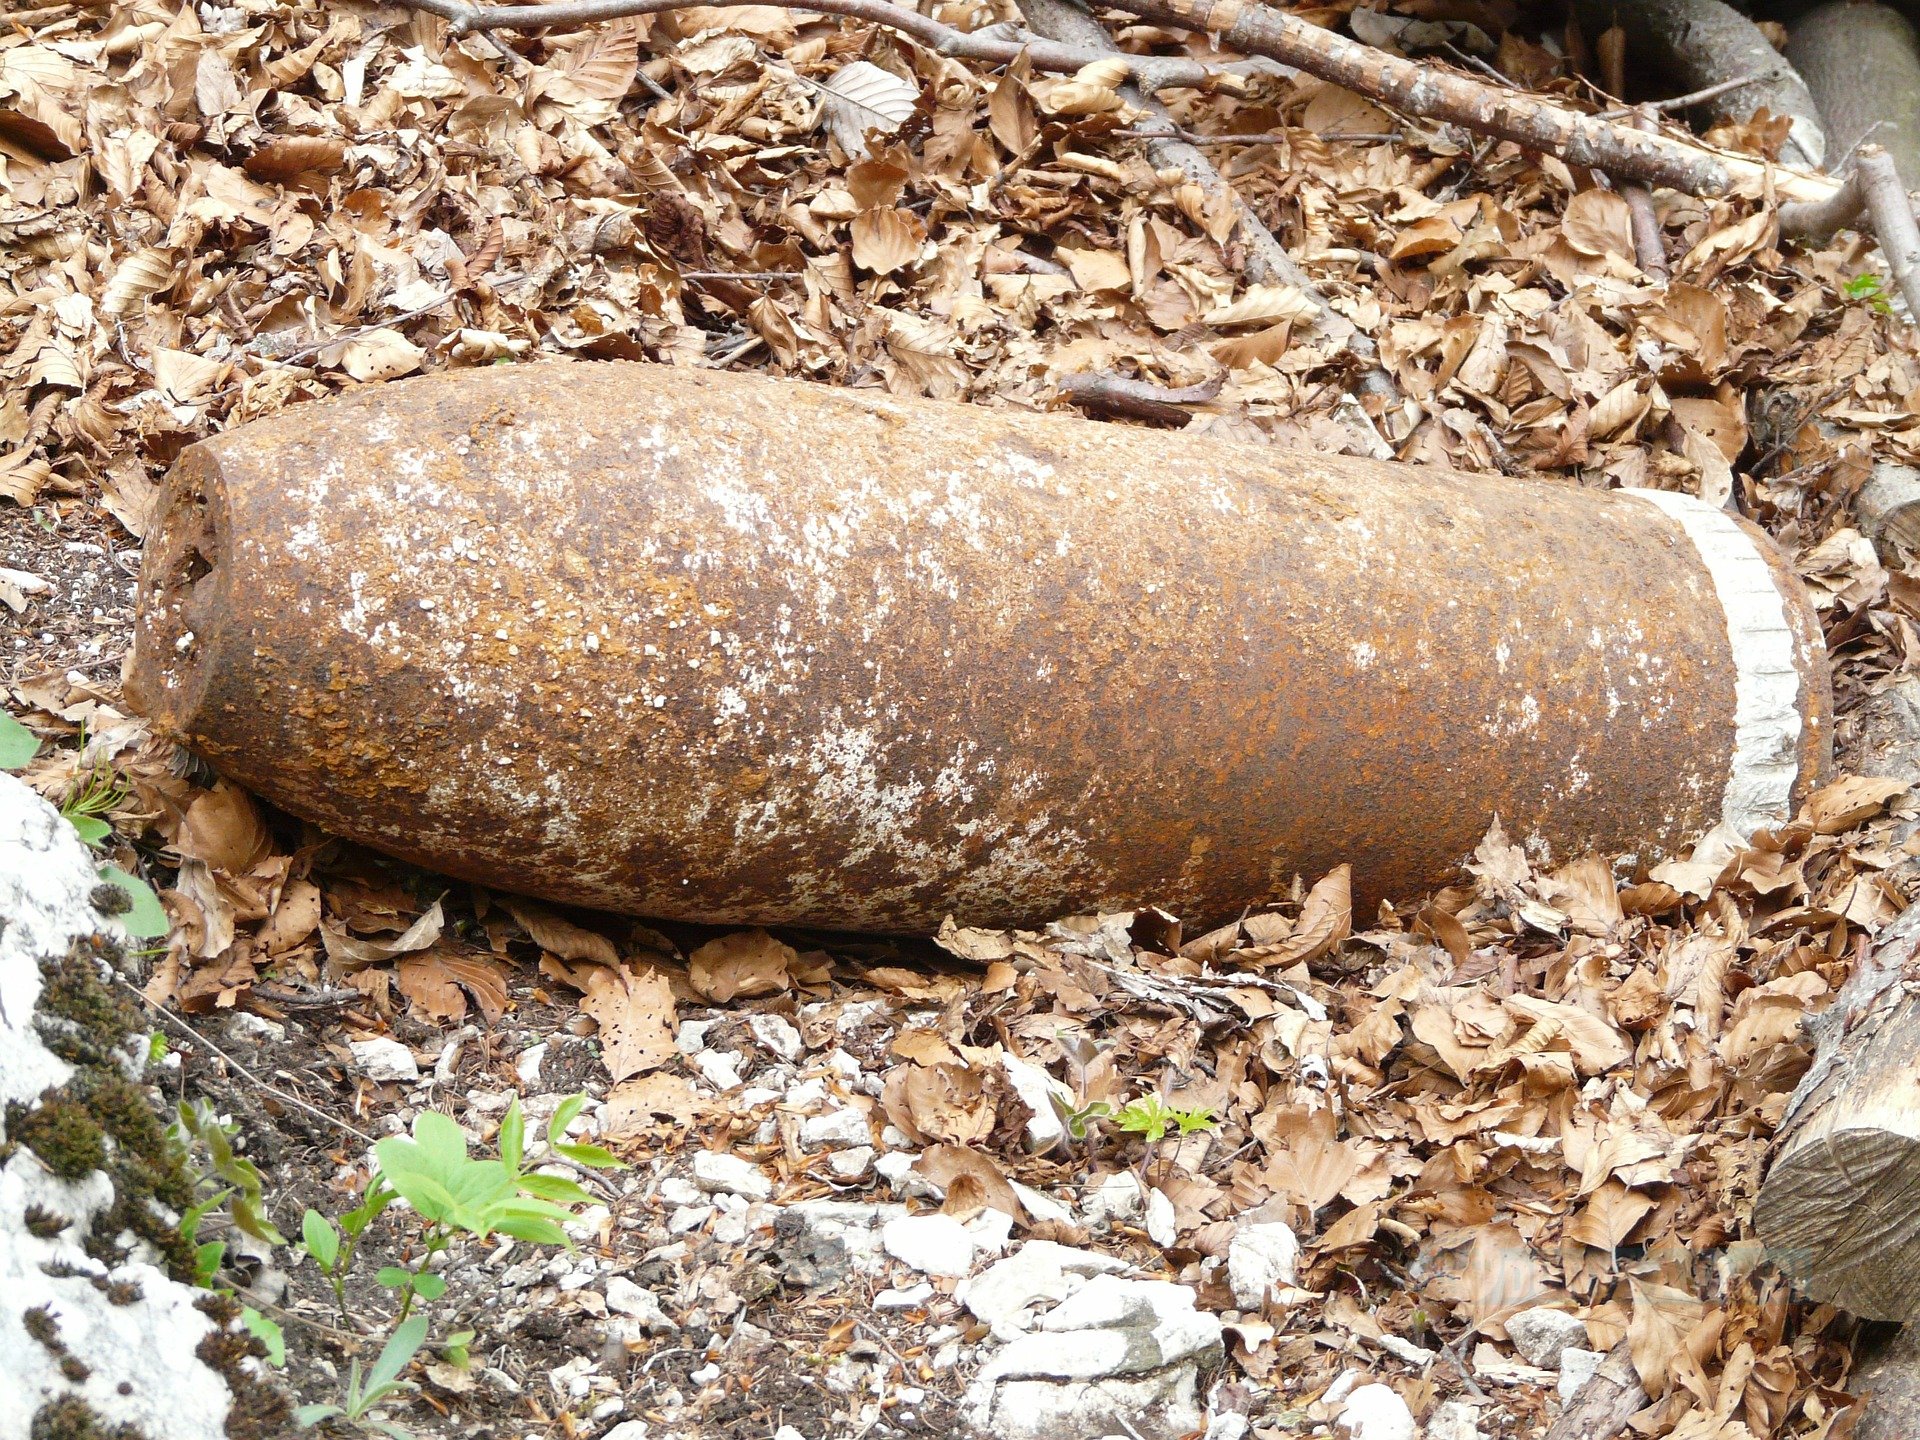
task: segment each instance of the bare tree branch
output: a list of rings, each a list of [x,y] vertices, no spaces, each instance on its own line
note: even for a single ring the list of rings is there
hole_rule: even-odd
[[[1435,65],[1409,61],[1327,31],[1255,0],[1111,0],[1117,8],[1142,18],[1206,32],[1243,53],[1265,56],[1412,115],[1443,120],[1630,181],[1706,196],[1725,195],[1745,185],[1757,191],[1768,184],[1782,199],[1824,200],[1839,182],[1660,134],[1646,134],[1453,73]]]
[[[1909,315],[1920,321],[1920,225],[1916,224],[1914,209],[1891,155],[1880,145],[1863,145],[1857,154],[1856,168],[1866,208],[1890,271],[1908,307]]]

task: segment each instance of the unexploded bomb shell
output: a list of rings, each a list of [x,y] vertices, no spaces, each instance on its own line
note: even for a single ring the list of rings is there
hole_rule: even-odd
[[[630,364],[552,363],[419,378],[296,407],[190,448],[176,465],[146,559],[129,693],[157,726],[266,798],[331,830],[448,873],[553,899],[673,919],[917,932],[951,914],[975,924],[1037,922],[1066,911],[1157,902],[1196,922],[1227,917],[1335,864],[1351,861],[1357,900],[1414,893],[1446,878],[1495,816],[1555,856],[1667,852],[1726,816],[1739,829],[1785,816],[1826,762],[1830,701],[1819,631],[1803,590],[1753,526],[1695,501],[1286,452],[1076,420],[718,373]]]

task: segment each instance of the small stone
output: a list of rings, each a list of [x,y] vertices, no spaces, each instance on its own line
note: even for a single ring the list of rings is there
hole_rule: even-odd
[[[1558,1395],[1563,1404],[1571,1402],[1586,1383],[1597,1371],[1606,1357],[1602,1352],[1570,1345],[1561,1351],[1559,1358]]]
[[[1245,1225],[1238,1230],[1229,1243],[1228,1258],[1229,1281],[1236,1304],[1244,1311],[1259,1311],[1266,1303],[1275,1285],[1293,1286],[1296,1282],[1299,1245],[1293,1231],[1283,1222],[1273,1221]]]
[[[677,1029],[675,1043],[681,1053],[688,1056],[695,1055],[705,1048],[707,1032],[718,1022],[714,1020],[695,1021],[687,1020],[680,1023]]]
[[[1068,1437],[1125,1436],[1129,1432],[1158,1435],[1180,1435],[1203,1430],[1206,1422],[1197,1394],[1197,1367],[1184,1362],[1149,1374],[1064,1383],[1050,1379],[988,1380],[977,1378],[965,1393],[963,1414],[974,1433],[993,1436],[995,1440],[1064,1440]],[[931,1363],[938,1372],[947,1353],[942,1349]],[[1152,1429],[1142,1432],[1139,1422],[1149,1416]]]
[[[806,1436],[795,1427],[789,1424],[781,1424],[775,1432],[772,1440],[807,1440]]]
[[[1066,1130],[1052,1099],[1058,1094],[1071,1103],[1071,1093],[1040,1066],[1003,1051],[1001,1058],[1002,1068],[1015,1092],[1031,1113],[1025,1125],[1024,1140],[1026,1150],[1038,1154],[1048,1152],[1066,1140]]]
[[[1003,1211],[991,1208],[983,1211],[964,1225],[977,1255],[995,1257],[1002,1256],[1011,1237],[1013,1218]]]
[[[663,1203],[679,1206],[697,1203],[703,1191],[684,1177],[670,1176],[661,1181],[657,1190],[658,1197]]]
[[[850,1108],[832,1110],[803,1120],[801,1128],[801,1144],[808,1149],[822,1148],[839,1149],[870,1146],[872,1137],[870,1124],[865,1114]]]
[[[655,1294],[624,1276],[613,1276],[608,1279],[605,1292],[609,1309],[639,1322],[649,1333],[658,1334],[669,1332],[676,1328],[671,1318],[667,1316]]]
[[[834,1151],[829,1155],[828,1168],[835,1178],[845,1182],[855,1182],[865,1177],[873,1168],[875,1152],[871,1146],[863,1145],[853,1148]]]
[[[540,1071],[549,1048],[546,1041],[528,1048],[520,1053],[515,1062],[515,1072],[522,1084],[531,1087],[538,1086]]]
[[[1438,1406],[1428,1417],[1423,1440],[1485,1440],[1478,1425],[1478,1412],[1473,1406],[1460,1401],[1447,1401]]]
[[[741,1086],[743,1082],[739,1070],[740,1057],[733,1052],[704,1048],[693,1056],[694,1065],[704,1079],[718,1090],[723,1092]]]
[[[1356,1389],[1348,1396],[1345,1407],[1335,1423],[1355,1440],[1414,1440],[1416,1432],[1415,1420],[1405,1401],[1389,1385],[1374,1382]]]
[[[1012,1188],[1032,1221],[1039,1223],[1074,1224],[1075,1217],[1071,1207],[1046,1193],[1013,1180]]]
[[[876,1293],[872,1303],[875,1310],[899,1310],[916,1309],[930,1302],[935,1294],[931,1284],[924,1282],[909,1288],[889,1288]]]
[[[790,1064],[797,1062],[806,1051],[799,1031],[786,1018],[772,1014],[752,1014],[747,1019],[748,1029],[757,1043],[777,1058]]]
[[[711,1383],[719,1378],[722,1372],[719,1364],[710,1362],[706,1365],[690,1372],[688,1379],[694,1384],[704,1386]]]
[[[235,1011],[226,1018],[225,1027],[229,1036],[235,1040],[250,1044],[273,1043],[285,1042],[286,1030],[284,1026],[246,1011]]]
[[[743,1088],[734,1100],[742,1110],[751,1110],[781,1100],[784,1092],[761,1084]]]
[[[622,1422],[606,1432],[600,1440],[652,1440],[647,1423],[636,1418]]]
[[[786,1092],[782,1102],[785,1108],[798,1113],[803,1113],[827,1101],[827,1091],[825,1082],[817,1077],[793,1084]]]
[[[1570,1347],[1584,1347],[1588,1335],[1583,1321],[1563,1310],[1542,1306],[1523,1310],[1507,1318],[1505,1327],[1516,1352],[1529,1363],[1547,1369],[1558,1369],[1562,1354]]]
[[[965,1277],[973,1267],[973,1243],[962,1224],[947,1214],[901,1216],[882,1226],[881,1243],[887,1253],[916,1271],[934,1276]]]
[[[409,1048],[400,1042],[387,1036],[348,1042],[357,1067],[365,1077],[376,1082],[417,1082],[420,1078],[420,1070]]]
[[[1177,1229],[1175,1208],[1167,1196],[1159,1189],[1149,1188],[1145,1207],[1144,1226],[1152,1243],[1170,1248],[1177,1240]]]
[[[684,1235],[689,1231],[697,1231],[714,1216],[714,1208],[710,1206],[680,1206],[677,1211],[666,1217],[666,1234],[671,1235]]]
[[[1410,1365],[1423,1368],[1438,1359],[1438,1352],[1417,1345],[1391,1333],[1383,1333],[1376,1342],[1384,1351]]]
[[[1088,1192],[1083,1201],[1082,1212],[1088,1225],[1100,1225],[1114,1220],[1129,1221],[1139,1216],[1145,1204],[1141,1184],[1130,1171],[1122,1171],[1106,1177]]]
[[[694,1181],[703,1192],[710,1194],[725,1193],[739,1195],[755,1200],[771,1199],[773,1182],[756,1165],[735,1155],[712,1151],[700,1151],[695,1155],[692,1168]]]

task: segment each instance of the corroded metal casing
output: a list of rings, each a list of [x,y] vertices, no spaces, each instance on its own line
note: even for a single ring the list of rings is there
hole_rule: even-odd
[[[1157,901],[1196,921],[1226,916],[1346,860],[1362,903],[1442,882],[1498,815],[1553,854],[1662,854],[1723,818],[1742,829],[1784,815],[1826,764],[1831,706],[1821,639],[1805,594],[1755,528],[1683,496],[1598,491],[1263,449],[1066,419],[661,366],[579,363],[500,368],[402,382],[292,409],[189,449],[176,465],[146,559],[128,694],[156,725],[250,788],[326,828],[445,872],[550,898],[666,918],[916,932],[951,914],[976,924],[1035,922],[1069,911]]]

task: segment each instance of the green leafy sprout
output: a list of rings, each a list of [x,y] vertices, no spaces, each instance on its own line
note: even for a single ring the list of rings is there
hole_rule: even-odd
[[[1172,1130],[1184,1135],[1211,1129],[1218,1123],[1211,1107],[1183,1109],[1168,1106],[1164,1098],[1156,1092],[1150,1092],[1127,1103],[1114,1115],[1114,1122],[1121,1131],[1141,1134],[1150,1145],[1157,1144]]]
[[[1890,315],[1892,311],[1884,279],[1876,274],[1867,271],[1847,281],[1843,287],[1843,292],[1849,299],[1866,303],[1880,314]]]

